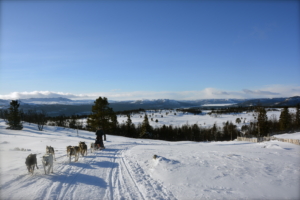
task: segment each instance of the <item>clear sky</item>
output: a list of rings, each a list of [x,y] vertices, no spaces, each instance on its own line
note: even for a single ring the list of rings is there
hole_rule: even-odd
[[[174,99],[241,98],[286,97],[300,95],[300,48],[299,1],[182,1],[140,1],[136,0],[124,1],[93,0],[89,1],[52,1],[1,1],[1,40],[0,99],[42,97],[53,97],[60,96],[74,99],[79,98],[93,99],[104,95],[110,100],[145,99],[156,99],[165,98]]]

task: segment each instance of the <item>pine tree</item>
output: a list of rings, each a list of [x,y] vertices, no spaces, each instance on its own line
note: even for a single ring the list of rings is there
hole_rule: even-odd
[[[217,126],[215,122],[213,126],[211,129],[211,136],[212,136],[214,141],[217,141],[219,137],[218,131],[217,130]]]
[[[296,109],[295,124],[297,129],[298,128],[299,130],[300,126],[300,104],[297,104]]]
[[[117,125],[117,117],[113,110],[109,106],[109,104],[106,97],[100,97],[94,101],[94,105],[92,107],[92,113],[88,118],[87,123],[90,130],[95,131],[98,127],[102,127],[102,128],[104,131],[113,132],[115,129]]]
[[[132,136],[132,132],[131,134],[132,128],[132,121],[130,117],[130,114],[127,114],[127,120],[125,124],[125,136],[133,137]]]
[[[258,116],[257,120],[258,130],[258,137],[264,136],[268,136],[267,135],[269,132],[268,119],[265,108],[261,107],[259,107],[258,110]]]
[[[285,107],[282,111],[280,115],[279,123],[280,125],[280,130],[288,130],[290,127],[290,116],[289,112],[288,107]]]
[[[229,121],[225,122],[227,123],[222,123],[224,124],[223,127],[223,135],[222,136],[224,140],[231,140],[231,137],[229,125]]]
[[[12,100],[10,104],[10,106],[7,120],[7,124],[8,124],[10,129],[16,130],[20,130],[23,129],[23,126],[21,122],[21,115],[19,109],[20,104],[19,104],[18,100]]]
[[[77,128],[77,116],[76,115],[72,115],[70,120],[69,121],[69,126],[70,128],[75,129]]]
[[[143,122],[141,128],[140,137],[143,138],[150,138],[152,133],[152,128],[150,124],[149,125],[149,121],[147,115],[148,114],[145,114]]]

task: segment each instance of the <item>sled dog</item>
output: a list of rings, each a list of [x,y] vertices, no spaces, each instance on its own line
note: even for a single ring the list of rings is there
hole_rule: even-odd
[[[91,152],[95,151],[96,150],[96,146],[95,143],[91,143],[90,146]]]
[[[74,156],[75,158],[75,162],[78,161],[80,149],[78,148],[80,147],[74,146],[70,148],[69,156],[69,160],[71,163],[71,157]]]
[[[31,154],[27,156],[25,163],[27,167],[28,171],[28,172],[33,174],[35,166],[36,166],[37,170],[38,168],[37,163],[36,154]]]
[[[46,153],[42,158],[42,163],[44,168],[45,174],[49,174],[51,169],[51,173],[53,173],[53,155],[50,153]]]
[[[46,153],[51,153],[53,155],[55,162],[56,160],[55,155],[54,148],[50,146],[46,146]]]
[[[70,145],[66,147],[67,151],[67,157],[70,156],[70,150],[72,146]]]
[[[79,146],[81,155],[84,156],[85,153],[87,156],[87,144],[86,146],[85,142],[79,142]]]

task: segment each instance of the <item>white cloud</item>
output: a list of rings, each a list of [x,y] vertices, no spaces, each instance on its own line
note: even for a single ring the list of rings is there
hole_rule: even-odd
[[[7,95],[0,95],[0,99],[20,99],[37,98],[54,98],[61,97],[74,99],[72,98],[88,98],[88,96],[84,95],[76,95],[69,93],[58,92],[44,91],[34,91],[32,92],[13,92]]]
[[[166,99],[185,100],[208,99],[214,98],[217,99],[226,98],[224,99],[233,98],[238,98],[242,99],[247,98],[266,98],[283,97],[300,96],[300,86],[269,85],[258,89],[244,89],[240,91],[229,91],[221,90],[214,88],[206,88],[202,90],[196,91],[180,91],[176,92],[168,91],[145,91],[123,92],[119,90],[114,90],[110,92],[101,92],[85,94],[75,94],[59,92],[44,91],[22,92],[13,92],[7,95],[0,95],[0,99],[16,99],[39,98],[50,98],[61,97],[73,99],[95,99],[101,96],[107,97],[110,100],[127,100],[150,99]]]

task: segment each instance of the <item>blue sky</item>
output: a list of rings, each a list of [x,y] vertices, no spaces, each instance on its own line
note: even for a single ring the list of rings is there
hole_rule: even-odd
[[[85,1],[1,1],[1,42],[0,99],[17,98],[46,97],[62,96],[69,98],[86,98],[90,99],[105,96],[112,100],[143,99],[157,99],[162,98],[179,99],[228,98],[247,98],[284,97],[300,95],[299,1],[143,1]]]

